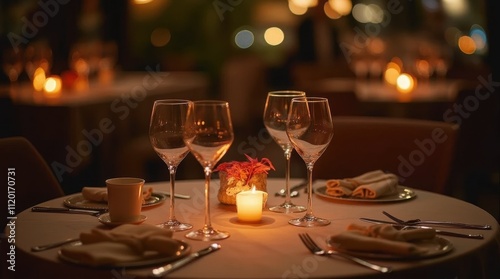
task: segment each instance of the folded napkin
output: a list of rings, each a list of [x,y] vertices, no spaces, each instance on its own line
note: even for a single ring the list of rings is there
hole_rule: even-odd
[[[108,197],[107,188],[105,187],[83,187],[81,192],[83,197],[87,200],[91,201],[100,202],[106,202],[108,201]],[[152,193],[153,189],[152,187],[143,187],[142,195],[143,203],[149,198],[150,198]]]
[[[174,255],[178,250],[178,242],[172,239],[172,231],[163,229],[152,225],[146,224],[134,225],[130,224],[126,224],[117,227],[111,230],[93,229],[89,232],[80,233],[81,246],[66,246],[61,249],[61,255],[82,264],[92,266],[104,266],[127,262],[145,260],[162,256]]]
[[[371,199],[378,198],[382,196],[393,194],[397,192],[398,179],[396,175],[389,173],[385,173],[380,170],[375,170],[356,177],[343,179],[331,179],[326,181],[326,194],[337,197],[348,196]]]
[[[423,246],[419,246],[415,243],[421,240],[433,239],[436,234],[435,229],[424,229],[398,230],[391,225],[384,224],[365,227],[356,225],[350,225],[347,230],[338,234],[331,236],[330,242],[336,249],[354,251],[381,253],[385,253],[395,255],[408,256],[422,254],[429,250]]]

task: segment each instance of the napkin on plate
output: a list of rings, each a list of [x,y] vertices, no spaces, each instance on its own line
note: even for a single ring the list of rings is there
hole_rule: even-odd
[[[388,224],[379,224],[366,227],[353,224],[349,226],[347,230],[332,236],[329,242],[337,249],[342,250],[363,252],[384,253],[394,255],[408,256],[421,254],[427,252],[427,248],[419,246],[415,243],[420,240],[433,239],[436,234],[435,229],[423,229],[399,230]]]
[[[81,192],[83,197],[87,200],[97,202],[107,202],[108,198],[107,188],[105,187],[83,187]],[[153,189],[152,187],[143,187],[142,196],[143,200],[143,204],[149,197],[150,199]]]
[[[127,262],[145,260],[162,256],[174,255],[178,249],[178,242],[172,238],[173,232],[152,225],[146,224],[135,225],[131,224],[126,224],[117,227],[111,230],[107,230],[95,228],[88,232],[80,233],[81,246],[66,246],[61,249],[61,255],[74,261],[85,265],[94,266],[104,266]]]
[[[326,181],[326,194],[338,197],[345,196],[349,196],[361,198],[372,199],[378,198],[382,196],[393,194],[397,192],[398,179],[396,175],[389,173],[385,173],[379,169],[374,171],[368,172],[356,177],[341,179],[331,179]]]

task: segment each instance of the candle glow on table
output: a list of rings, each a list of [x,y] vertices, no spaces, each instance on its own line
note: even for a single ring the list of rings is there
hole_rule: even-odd
[[[257,222],[261,220],[262,216],[263,201],[264,197],[264,192],[256,190],[254,186],[251,191],[243,191],[237,194],[236,198],[237,216],[240,221],[251,222]]]
[[[58,76],[52,76],[48,78],[47,78],[44,84],[44,91],[46,96],[51,97],[56,97],[60,95],[61,93],[62,85],[62,81],[60,77]]]

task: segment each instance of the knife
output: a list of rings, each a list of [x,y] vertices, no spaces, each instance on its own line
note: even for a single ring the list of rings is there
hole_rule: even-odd
[[[174,193],[174,197],[176,198],[185,199],[190,199],[191,197],[192,196],[180,194],[176,193]],[[167,196],[171,196],[171,193],[169,192],[160,192],[162,191],[156,193],[162,194]]]
[[[63,213],[84,214],[92,215],[93,216],[97,216],[103,213],[102,211],[92,210],[79,209],[75,209],[59,207],[34,206],[31,210],[34,212],[42,212]]]
[[[371,223],[380,224],[390,224],[397,229],[410,228],[412,228],[433,229],[433,228],[425,226],[413,225],[408,225],[400,224],[395,222],[380,220],[368,218],[360,218],[360,220]],[[478,239],[482,239],[484,238],[482,234],[470,234],[458,233],[454,232],[435,229],[436,234],[451,236]]]
[[[162,267],[156,268],[152,270],[152,276],[157,277],[161,277],[181,267],[185,266],[185,265],[210,253],[219,250],[221,247],[221,245],[217,243],[213,243],[208,247],[191,254],[186,257],[179,260],[175,262],[169,264]]]

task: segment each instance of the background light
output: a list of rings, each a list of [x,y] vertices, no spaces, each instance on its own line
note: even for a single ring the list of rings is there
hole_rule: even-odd
[[[280,28],[276,27],[271,27],[266,30],[264,34],[264,38],[265,40],[269,45],[276,46],[280,44],[284,41],[284,33]]]
[[[254,41],[254,35],[251,31],[247,30],[240,30],[235,36],[235,43],[239,48],[244,49],[248,48],[253,45]]]

